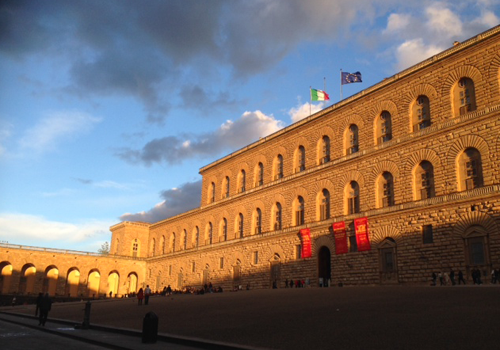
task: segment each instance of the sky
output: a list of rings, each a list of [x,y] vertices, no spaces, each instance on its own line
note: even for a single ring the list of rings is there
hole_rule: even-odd
[[[340,72],[361,72],[364,82],[342,86],[344,99],[452,46],[454,41],[463,41],[500,23],[500,0],[420,1],[380,0],[210,0],[146,0],[53,0],[23,1],[3,0],[0,4],[0,243],[95,252],[112,237],[108,227],[123,221],[156,222],[199,206],[201,189],[200,168],[224,156],[297,121],[340,100]],[[330,96],[330,101],[310,103],[310,87],[325,90]]]

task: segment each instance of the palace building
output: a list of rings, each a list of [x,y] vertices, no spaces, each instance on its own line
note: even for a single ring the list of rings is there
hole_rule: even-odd
[[[168,285],[179,289],[186,286],[199,287],[208,282],[226,289],[241,285],[256,288],[284,287],[287,280],[301,280],[314,287],[328,285],[428,284],[433,272],[461,271],[470,279],[471,270],[480,270],[484,277],[500,266],[500,27],[495,27],[376,84],[321,111],[201,168],[202,182],[201,204],[198,208],[156,223],[122,222],[111,227],[112,237],[110,255],[0,244],[1,293],[37,293],[42,290],[61,295],[128,294],[147,284],[157,291]]]

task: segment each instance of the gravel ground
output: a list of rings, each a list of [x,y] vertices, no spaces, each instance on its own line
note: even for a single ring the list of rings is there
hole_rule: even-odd
[[[499,316],[500,308],[500,286],[468,286],[447,287],[349,287],[258,290],[199,295],[175,295],[167,297],[155,296],[150,299],[149,305],[138,306],[135,299],[92,301],[90,322],[94,324],[141,330],[145,313],[152,311],[158,316],[160,333],[193,337],[273,349],[488,349],[500,348]],[[48,318],[72,320],[79,324],[83,321],[83,303],[55,303]],[[34,306],[19,306],[8,310],[23,313],[34,313]]]

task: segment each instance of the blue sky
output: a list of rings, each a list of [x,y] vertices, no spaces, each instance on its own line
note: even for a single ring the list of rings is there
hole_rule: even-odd
[[[452,46],[455,40],[462,41],[499,24],[500,0],[420,1],[335,0],[175,1],[60,1],[7,1],[0,3],[0,241],[6,243],[87,251],[95,251],[111,237],[109,227],[123,220],[154,222],[199,206],[201,185],[200,167],[309,115],[309,87],[323,89],[324,79],[332,101],[312,104],[313,113],[340,100],[339,71],[362,72],[363,83],[343,86],[344,98]]]

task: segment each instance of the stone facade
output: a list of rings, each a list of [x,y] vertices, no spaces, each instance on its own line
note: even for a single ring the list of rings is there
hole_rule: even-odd
[[[346,284],[428,284],[432,272],[462,271],[469,276],[472,269],[479,269],[486,277],[492,269],[500,266],[500,27],[495,27],[361,92],[200,169],[203,180],[200,207],[196,209],[154,224],[123,222],[112,227],[111,253],[108,257],[78,256],[79,264],[71,264],[72,254],[32,252],[21,248],[0,247],[0,268],[12,267],[20,276],[24,264],[32,262],[44,267],[54,265],[61,271],[70,271],[72,265],[80,267],[80,288],[88,291],[88,276],[93,268],[106,278],[115,271],[121,281],[114,290],[101,278],[99,292],[111,290],[119,294],[130,293],[130,275],[135,276],[137,288],[147,283],[158,290],[169,284],[173,287],[198,286],[208,282],[227,288],[248,284],[252,288],[283,287],[286,280],[301,279],[316,287],[320,280]],[[371,250],[362,252],[357,251],[353,220],[367,216]],[[336,254],[332,223],[344,221],[347,229],[349,253]],[[302,258],[299,230],[309,228],[312,245],[312,257]],[[4,276],[3,292],[14,291],[19,286],[13,273],[7,289]],[[56,290],[64,290],[65,276]]]

